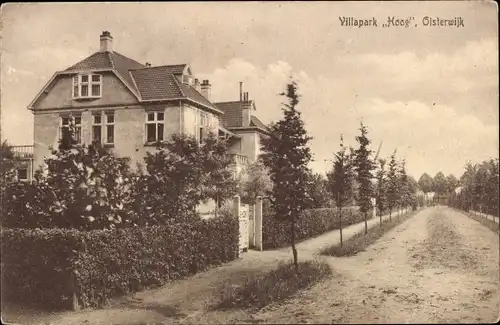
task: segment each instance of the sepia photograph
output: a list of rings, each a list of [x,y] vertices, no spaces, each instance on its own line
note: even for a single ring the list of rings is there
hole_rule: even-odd
[[[0,161],[1,323],[20,325],[290,324],[387,324],[496,323],[500,321],[500,191],[498,3],[487,0],[466,1],[264,1],[3,3],[0,8]]]

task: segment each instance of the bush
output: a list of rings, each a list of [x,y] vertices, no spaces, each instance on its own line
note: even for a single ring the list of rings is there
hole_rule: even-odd
[[[129,167],[129,160],[117,157],[107,149],[97,145],[78,145],[73,148],[63,150],[53,151],[51,156],[45,160],[45,167],[37,171],[34,184],[9,183],[6,189],[6,197],[4,211],[2,218],[2,225],[11,228],[56,228],[97,229],[121,227],[132,225],[130,209],[131,199],[130,195],[134,180],[134,176]]]
[[[296,230],[296,242],[307,239],[323,234],[329,230],[339,229],[340,222],[337,209],[333,208],[323,208],[321,209],[315,209],[305,210],[297,221]],[[265,249],[271,249],[290,245],[290,240],[289,222],[277,220],[274,215],[268,211],[264,211],[263,224],[263,245]],[[342,214],[342,227],[363,221],[364,217],[360,214],[356,208],[344,208]]]
[[[47,306],[67,308],[74,292],[81,307],[95,307],[104,305],[109,298],[156,285],[201,271],[211,266],[234,260],[238,254],[238,219],[221,217],[208,220],[200,220],[189,224],[86,231],[55,229],[44,230],[8,229],[1,231],[2,247],[8,247],[2,255],[2,282],[7,299],[25,302],[29,300],[43,301]]]
[[[299,274],[296,273],[293,262],[285,263],[281,262],[277,268],[261,275],[252,275],[246,279],[245,283],[238,287],[226,286],[221,294],[221,301],[214,306],[213,309],[232,308],[252,308],[259,309],[275,301],[279,301],[288,298],[298,291],[304,289],[326,277],[331,275],[331,269],[329,265],[323,262],[311,261],[299,262]]]

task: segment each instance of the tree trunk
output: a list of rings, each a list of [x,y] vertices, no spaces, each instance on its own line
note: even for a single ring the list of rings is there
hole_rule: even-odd
[[[339,210],[339,221],[340,237],[340,245],[341,247],[343,246],[343,242],[342,225],[342,207],[340,207]]]
[[[379,213],[380,225],[382,225],[382,213]]]
[[[291,243],[293,256],[295,269],[297,274],[299,273],[298,264],[298,260],[297,251],[295,245],[295,217],[296,216],[292,217],[291,228]]]
[[[366,235],[368,231],[367,228],[367,214],[365,211],[364,216],[365,230],[364,234],[365,232],[365,236]]]
[[[389,211],[389,219],[391,223],[392,221],[392,216],[391,218],[392,212],[392,208],[390,208]]]

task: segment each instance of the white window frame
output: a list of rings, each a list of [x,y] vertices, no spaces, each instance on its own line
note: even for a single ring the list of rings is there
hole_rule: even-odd
[[[92,138],[92,142],[94,142],[94,127],[99,127],[100,131],[100,135],[98,141],[99,139],[99,144],[102,144],[103,140],[103,126],[102,113],[100,112],[98,113],[96,113],[92,114],[92,135],[91,133]],[[98,123],[95,122],[95,117],[99,117],[100,118],[100,122]]]
[[[145,122],[145,140],[146,144],[151,144],[160,141],[164,141],[165,139],[165,112],[163,111],[146,111]],[[155,139],[154,141],[150,141],[148,137],[148,125],[150,125],[152,124],[156,125],[155,132]],[[163,125],[163,132],[162,139],[158,139],[159,129],[159,125]],[[153,113],[153,120],[149,121],[149,115]],[[164,117],[160,120],[158,116],[160,114],[164,115],[162,116]]]
[[[114,145],[115,141],[115,116],[114,112],[107,112],[104,114],[105,120],[104,119],[105,130],[105,134],[104,143],[107,145]],[[112,126],[113,128],[113,137],[111,142],[108,141],[108,126]],[[109,116],[112,116],[112,122],[109,122],[108,119]]]
[[[73,76],[72,91],[72,98],[75,99],[97,98],[101,98],[103,89],[102,90],[103,78],[102,74],[86,73],[81,73]],[[92,91],[92,87],[97,85],[99,86],[99,95],[94,95]],[[87,95],[82,95],[82,88],[85,84],[88,88]],[[94,76],[99,76],[99,81],[93,81]],[[87,81],[82,81],[82,77],[87,76]]]
[[[60,139],[62,139],[63,131],[62,133],[63,128],[69,125],[69,119],[73,118],[75,122],[75,128],[76,142],[81,145],[83,141],[82,136],[83,136],[82,131],[82,119],[81,115],[72,115],[74,116],[68,115],[61,115],[60,117],[59,138]],[[68,119],[68,124],[66,125],[63,123],[64,119]],[[78,118],[80,123],[76,124],[76,122]]]

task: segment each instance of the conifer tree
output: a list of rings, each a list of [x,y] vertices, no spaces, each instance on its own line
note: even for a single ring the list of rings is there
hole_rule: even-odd
[[[270,136],[262,140],[263,153],[261,157],[264,164],[268,169],[272,184],[270,195],[277,218],[283,219],[289,225],[292,250],[295,268],[298,273],[298,259],[295,240],[296,223],[301,211],[309,207],[311,202],[311,195],[307,192],[309,175],[310,171],[307,166],[311,159],[311,153],[307,143],[312,139],[306,132],[300,112],[296,109],[300,98],[296,82],[292,80],[286,87],[286,92],[279,94],[286,98],[287,102],[283,104],[282,110],[284,115],[282,119],[270,125]]]
[[[361,134],[355,138],[360,146],[355,151],[354,165],[359,186],[358,191],[358,204],[360,208],[360,212],[364,215],[365,227],[365,235],[368,231],[367,222],[367,217],[372,208],[373,187],[372,180],[373,178],[372,171],[376,168],[371,156],[372,151],[368,148],[371,142],[368,138],[368,131],[366,126],[361,122],[360,128]]]

